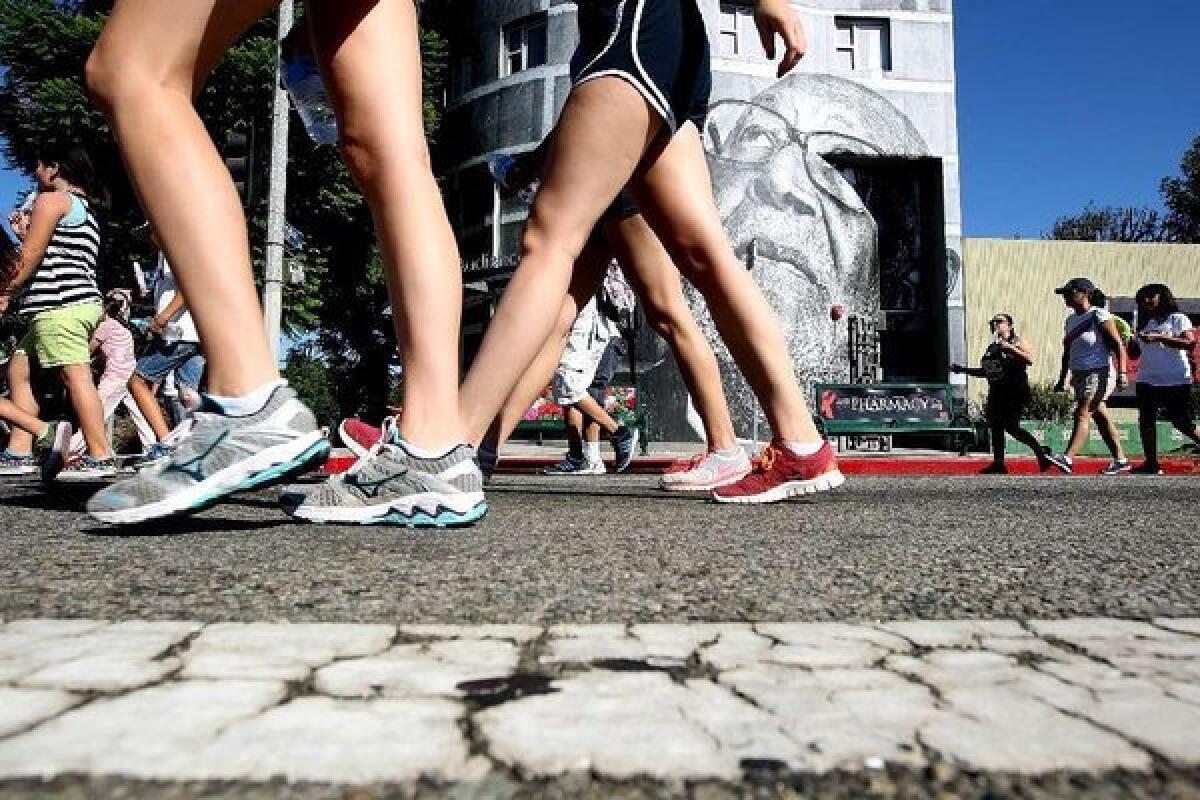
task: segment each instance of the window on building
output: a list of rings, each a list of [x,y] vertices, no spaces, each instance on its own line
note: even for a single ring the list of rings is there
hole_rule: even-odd
[[[835,41],[838,65],[847,71],[866,73],[879,73],[892,70],[890,24],[889,20],[881,18],[835,17],[836,30]]]
[[[542,66],[547,63],[547,19],[545,14],[532,15],[505,26],[503,31],[501,49],[501,74],[505,77],[526,70]]]
[[[745,35],[754,30],[753,21],[753,7],[737,4],[723,4],[720,6],[717,56],[725,58],[736,58],[748,55],[748,48],[743,44]]]

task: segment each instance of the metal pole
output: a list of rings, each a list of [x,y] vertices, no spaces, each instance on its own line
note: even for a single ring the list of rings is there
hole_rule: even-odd
[[[263,299],[266,331],[274,358],[278,361],[280,356],[284,269],[285,208],[286,204],[289,121],[289,99],[282,85],[282,42],[294,23],[294,0],[282,0],[279,6],[278,18],[275,87],[273,102],[270,168],[268,194],[268,210]]]

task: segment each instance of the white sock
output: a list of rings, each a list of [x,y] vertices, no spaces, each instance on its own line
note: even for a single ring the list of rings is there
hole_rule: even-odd
[[[459,445],[453,444],[445,447],[439,450],[430,450],[418,447],[407,441],[408,440],[401,439],[398,444],[408,453],[418,458],[427,459],[440,459],[448,454]]]
[[[586,460],[590,463],[595,463],[601,461],[600,445],[599,441],[586,441],[584,452]]]
[[[718,451],[714,451],[710,454],[721,460],[728,461],[740,461],[746,458],[745,451],[739,446],[736,445],[727,449]]]
[[[253,414],[264,408],[274,390],[287,384],[287,380],[277,379],[239,397],[227,397],[210,394],[206,395],[207,399],[216,404],[227,416],[245,416]]]
[[[801,457],[810,456],[816,454],[825,444],[824,440],[819,439],[813,442],[805,443],[788,440],[784,440],[783,444],[795,455]]]

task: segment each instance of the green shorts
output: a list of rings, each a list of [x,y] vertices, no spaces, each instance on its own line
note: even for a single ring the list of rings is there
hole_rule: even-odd
[[[85,302],[40,312],[30,317],[28,321],[28,330],[17,346],[16,350],[36,359],[42,368],[51,368],[75,365],[87,365],[91,363],[90,343],[93,335],[98,326],[102,310],[100,304]]]

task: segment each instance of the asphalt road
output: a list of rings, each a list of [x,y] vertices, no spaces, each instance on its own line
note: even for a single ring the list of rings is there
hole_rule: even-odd
[[[49,492],[34,481],[5,481],[0,488],[0,618],[61,617],[369,622],[525,622],[890,620],[912,618],[1111,616],[1139,617],[1200,615],[1200,481],[1196,478],[855,478],[843,489],[812,501],[765,507],[726,507],[658,492],[651,477],[546,478],[500,477],[490,493],[491,514],[475,528],[444,531],[294,525],[275,508],[275,491],[246,496],[191,519],[166,522],[131,531],[101,527],[80,512],[92,486],[60,485]]]

